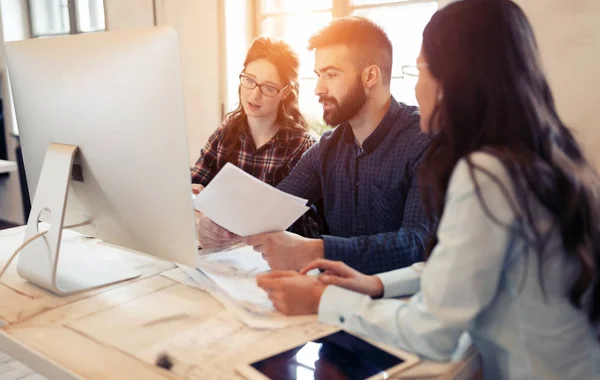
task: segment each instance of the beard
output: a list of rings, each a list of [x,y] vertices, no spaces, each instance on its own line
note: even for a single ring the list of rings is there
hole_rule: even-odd
[[[365,91],[359,76],[350,89],[347,96],[343,98],[338,102],[336,98],[324,96],[319,96],[319,101],[322,103],[328,103],[334,105],[333,109],[323,111],[323,118],[327,125],[334,127],[353,118],[365,104],[367,99]]]

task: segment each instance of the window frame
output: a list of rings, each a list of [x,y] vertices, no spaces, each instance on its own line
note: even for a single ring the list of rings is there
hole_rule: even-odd
[[[30,34],[32,38],[40,38],[71,35],[77,34],[92,33],[97,32],[106,31],[106,2],[102,0],[102,6],[104,14],[104,24],[105,26],[103,30],[84,32],[78,30],[78,26],[79,22],[78,17],[77,4],[76,0],[67,0],[67,6],[69,18],[69,31],[64,33],[42,33],[38,34],[34,33],[34,22],[32,14],[32,2],[37,0],[29,0],[26,2],[27,6],[27,11],[29,20],[29,24]]]
[[[331,12],[333,19],[352,15],[354,10],[363,9],[371,9],[392,6],[408,6],[417,4],[428,3],[435,1],[439,3],[439,0],[396,0],[388,1],[384,0],[378,3],[358,5],[352,5],[352,0],[332,0],[332,7],[322,9],[307,11],[305,13],[312,14],[327,12]],[[295,11],[267,12],[263,12],[261,5],[262,0],[252,0],[252,9],[254,13],[253,17],[252,34],[252,39],[260,35],[262,22],[269,17],[282,17],[296,13]],[[311,76],[301,76],[297,79],[302,80],[316,79],[315,75]],[[403,79],[403,75],[392,75],[391,79]]]

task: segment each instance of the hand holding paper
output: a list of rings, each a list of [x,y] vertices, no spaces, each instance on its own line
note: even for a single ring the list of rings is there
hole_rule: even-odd
[[[269,265],[272,270],[299,270],[313,261],[324,257],[324,244],[322,239],[310,239],[285,231],[281,231],[251,236],[243,239],[246,244],[253,246],[254,250],[261,253],[263,258]]]
[[[199,220],[204,225],[198,227],[199,239],[204,239],[211,242],[220,235],[221,239],[229,233],[244,237],[269,232],[283,231],[290,227],[295,221],[307,211],[306,200],[285,193],[261,181],[228,162],[204,190],[196,196],[193,206],[205,216],[212,224],[205,220]]]
[[[205,215],[195,209],[196,219],[196,225],[198,240],[202,249],[221,250],[238,243],[241,241],[241,237],[230,232],[218,225]]]

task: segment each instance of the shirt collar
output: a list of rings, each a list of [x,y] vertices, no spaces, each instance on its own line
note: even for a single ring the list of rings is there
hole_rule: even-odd
[[[391,96],[391,103],[386,113],[374,131],[363,141],[362,150],[366,153],[372,152],[387,134],[393,125],[396,119],[398,114],[401,110],[400,106],[393,96]],[[357,145],[354,136],[350,123],[346,122],[342,124],[342,128],[344,128],[342,137],[345,143],[355,146]]]

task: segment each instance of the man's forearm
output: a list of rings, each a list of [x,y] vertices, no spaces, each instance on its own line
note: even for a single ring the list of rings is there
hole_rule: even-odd
[[[423,260],[423,256],[425,245],[423,234],[417,231],[409,231],[402,229],[397,232],[384,233],[370,236],[363,236],[346,238],[331,236],[323,236],[324,246],[324,255],[326,259],[343,261],[348,265],[365,274],[376,274],[406,267]]]

